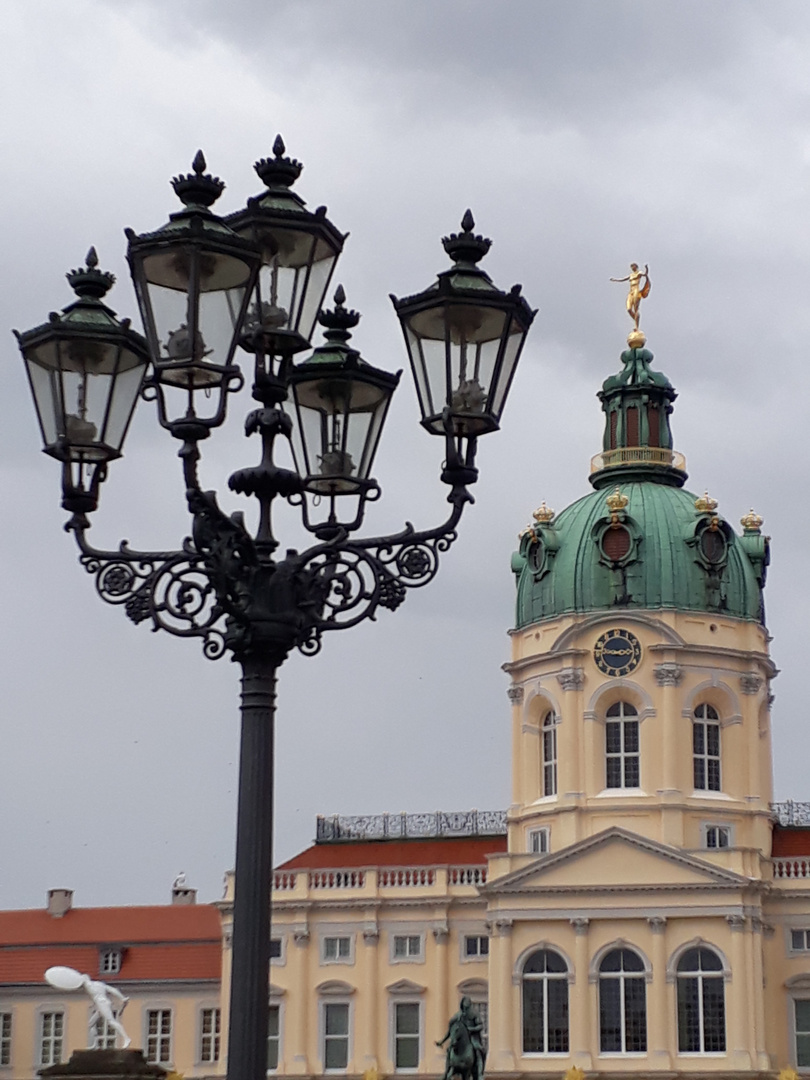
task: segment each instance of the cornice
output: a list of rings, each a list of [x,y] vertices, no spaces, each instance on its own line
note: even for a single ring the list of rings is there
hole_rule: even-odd
[[[553,656],[558,665],[543,673],[543,677],[550,677],[567,669],[561,661],[581,659],[590,655],[590,651],[582,649],[569,649],[564,651],[552,654],[546,651],[514,661],[508,661],[501,665],[501,669],[508,673],[519,673],[527,668],[537,664],[538,660]]]

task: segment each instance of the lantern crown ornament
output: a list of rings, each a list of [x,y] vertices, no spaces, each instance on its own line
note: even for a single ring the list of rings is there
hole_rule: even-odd
[[[500,290],[478,264],[490,249],[491,240],[475,233],[473,216],[468,208],[461,221],[461,231],[445,237],[442,242],[454,265],[438,275],[437,281],[422,292],[402,299],[390,296],[402,326],[417,389],[424,428],[434,434],[468,439],[497,429],[525,338],[536,314],[521,295],[521,285],[515,285],[508,294]]]
[[[246,207],[225,219],[238,235],[250,240],[261,253],[261,266],[241,343],[250,352],[287,358],[309,347],[318,314],[329,286],[336,262],[348,234],[341,233],[326,217],[326,207],[320,206],[314,212],[307,209],[304,200],[291,188],[300,175],[304,165],[285,154],[286,148],[280,134],[273,144],[273,156],[260,159],[253,167],[266,186],[265,192],[249,199]]]

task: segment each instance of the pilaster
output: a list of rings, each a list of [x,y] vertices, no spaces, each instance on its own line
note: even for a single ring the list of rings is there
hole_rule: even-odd
[[[512,979],[512,920],[496,917],[491,920],[492,932],[490,939],[489,968],[490,972],[489,989],[489,1049],[487,1063],[488,1072],[493,1073],[514,1071],[515,1059],[513,1051],[513,1039],[517,1037],[516,1009],[517,991]]]
[[[589,918],[572,918],[570,922],[575,934],[574,964],[575,968],[570,1018],[571,1042],[570,1050],[572,1060],[576,1066],[586,1071],[591,1069],[594,1056],[598,1051],[593,1044],[594,1036],[591,1023],[589,972]]]

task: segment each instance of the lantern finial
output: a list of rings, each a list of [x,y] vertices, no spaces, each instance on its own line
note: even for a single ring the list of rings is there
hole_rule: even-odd
[[[225,187],[224,181],[205,172],[206,162],[202,150],[198,150],[192,163],[193,173],[174,177],[171,182],[174,191],[187,207],[208,208],[219,198]]]
[[[359,323],[361,317],[359,312],[345,309],[346,293],[341,283],[337,288],[334,296],[335,308],[331,310],[324,310],[319,313],[318,321],[326,330],[325,337],[328,342],[347,342],[351,336],[349,331]]]
[[[115,283],[115,276],[111,273],[98,270],[98,257],[95,247],[91,247],[86,255],[86,267],[71,270],[66,275],[67,279],[76,294],[80,297],[90,297],[97,299],[103,298]]]
[[[486,255],[491,246],[491,239],[472,233],[475,223],[471,210],[467,209],[461,221],[462,232],[452,234],[442,239],[443,246],[448,255],[459,265],[473,267]]]
[[[303,169],[302,163],[289,157],[284,157],[286,146],[280,134],[274,140],[273,149],[274,158],[263,158],[255,163],[254,169],[268,188],[277,188],[286,189],[292,186],[300,175]]]

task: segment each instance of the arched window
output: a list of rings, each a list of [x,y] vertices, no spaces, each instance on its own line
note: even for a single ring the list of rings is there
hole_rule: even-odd
[[[634,952],[623,947],[610,951],[602,960],[599,970],[600,1046],[601,1053],[644,1053],[647,1048],[646,1021],[646,986],[643,960]]]
[[[700,947],[687,949],[677,964],[677,1004],[679,1053],[701,1053],[724,1052],[726,1048],[724,992],[724,977],[721,959],[711,949]]]
[[[542,731],[543,765],[543,796],[557,795],[557,716],[551,711],[545,715]]]
[[[606,732],[606,788],[638,788],[640,784],[639,727],[636,708],[631,703],[620,701],[610,706],[607,711]]]
[[[699,790],[721,791],[720,763],[720,728],[718,712],[710,705],[703,703],[695,709],[693,723],[693,749],[694,789]]]
[[[558,953],[548,949],[540,949],[531,955],[525,963],[523,971],[523,1053],[568,1053],[569,1044],[568,973],[566,963]]]

